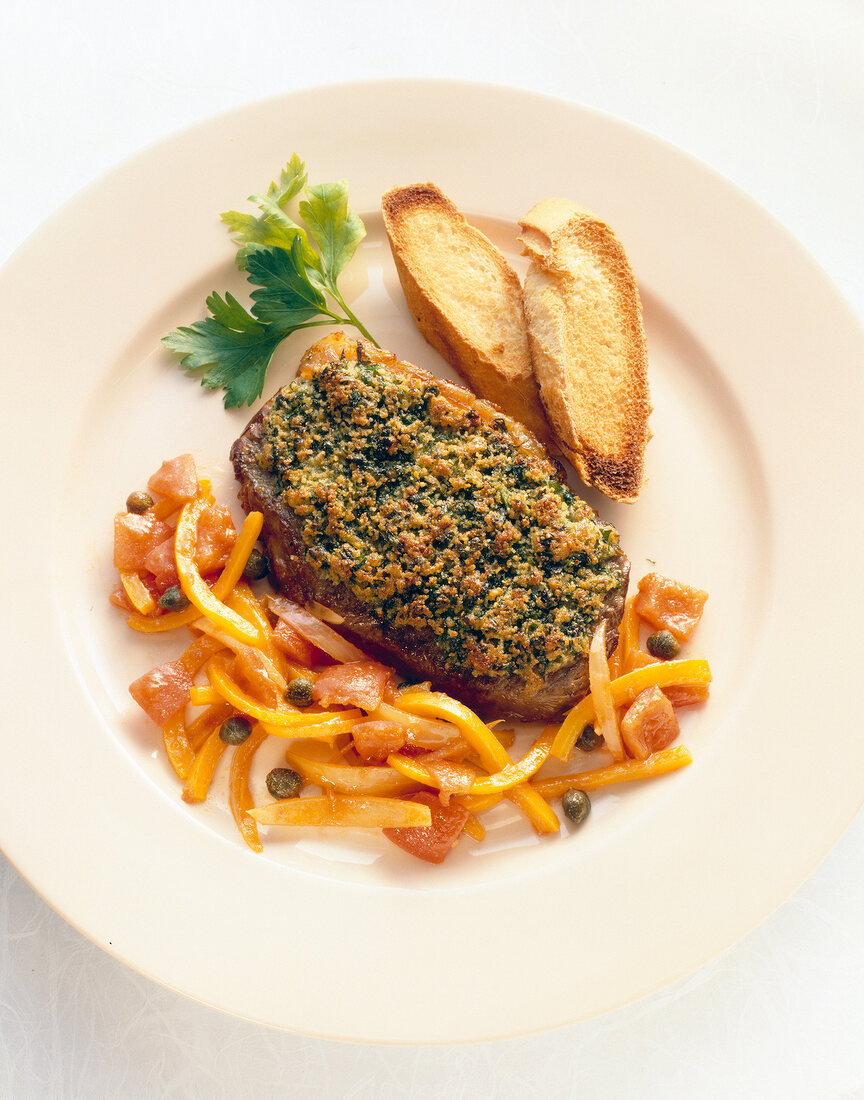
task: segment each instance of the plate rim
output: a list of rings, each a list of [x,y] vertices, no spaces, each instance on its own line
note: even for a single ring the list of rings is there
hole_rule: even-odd
[[[850,345],[855,341],[864,347],[864,331],[857,316],[821,267],[777,219],[713,169],[662,139],[613,116],[555,97],[522,89],[476,82],[440,80],[402,80],[394,78],[384,81],[342,82],[336,85],[320,85],[234,108],[230,111],[196,123],[147,146],[83,189],[65,203],[30,237],[19,247],[0,272],[0,288],[16,278],[20,268],[27,268],[30,252],[44,249],[53,235],[60,233],[70,217],[74,218],[98,195],[116,188],[120,180],[136,167],[166,156],[170,150],[201,137],[210,131],[253,117],[270,117],[278,105],[296,103],[300,97],[313,98],[343,94],[349,89],[357,89],[357,98],[375,99],[401,85],[416,96],[433,95],[446,89],[448,95],[464,95],[477,100],[509,97],[511,103],[520,100],[530,104],[527,111],[539,110],[541,103],[559,112],[593,119],[593,125],[625,131],[633,138],[664,149],[666,157],[688,162],[692,171],[712,180],[714,189],[735,193],[737,202],[752,211],[755,221],[768,227],[768,235],[781,235],[786,250],[790,248],[821,285],[826,298],[834,303],[836,317],[846,315]],[[16,836],[10,841],[10,821],[8,815],[0,815],[3,851],[18,871],[66,919],[100,946],[148,976],[193,998],[260,1023],[324,1037],[373,1042],[438,1042],[479,1041],[516,1036],[565,1025],[583,1017],[580,1013],[568,1019],[558,1011],[556,1023],[548,1017],[538,1026],[533,1026],[525,1020],[512,1030],[503,1029],[500,1021],[490,1029],[467,1036],[462,1032],[455,1035],[445,1027],[429,1040],[417,1028],[409,1035],[382,1035],[373,1028],[353,1032],[342,1027],[339,1034],[320,1027],[300,1027],[295,1016],[291,1022],[273,1019],[272,1011],[259,1017],[246,1006],[241,1012],[213,996],[199,997],[190,987],[190,972],[188,966],[182,971],[185,976],[178,984],[170,981],[156,968],[144,965],[130,957],[130,948],[108,943],[104,934],[93,935],[93,923],[76,919],[80,904],[59,907],[49,894],[54,891],[39,889],[46,879],[44,869],[27,865],[32,853],[19,860],[15,858]],[[798,867],[795,885],[800,884],[828,852],[861,805],[861,797],[853,808],[848,804],[844,813],[831,822],[832,841],[807,861],[807,867]],[[773,905],[716,950],[710,951],[701,961],[706,961],[729,946],[771,913],[789,892],[785,889]],[[688,963],[650,988],[643,989],[636,996],[644,996],[694,969]],[[237,853],[230,854],[217,844],[221,854],[233,867]],[[161,840],[170,840],[170,827],[157,829]],[[121,813],[122,801],[112,797],[108,801]],[[622,993],[617,1005],[637,998]],[[600,1011],[611,1011],[617,1004],[606,1003]],[[147,814],[139,812],[135,815],[143,824]],[[67,684],[74,682],[67,670],[64,678]],[[225,993],[222,1000],[232,1000],[232,994]],[[20,604],[15,603],[14,610],[21,614]],[[329,894],[332,888],[322,889]]]

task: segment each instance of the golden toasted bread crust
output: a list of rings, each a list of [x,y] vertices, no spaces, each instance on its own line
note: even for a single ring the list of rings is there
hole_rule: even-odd
[[[382,198],[384,221],[396,267],[409,309],[425,339],[450,363],[481,397],[492,401],[524,425],[545,444],[556,450],[531,362],[519,279],[494,244],[481,232],[468,224],[453,203],[432,183],[419,183],[390,190]]]
[[[648,420],[651,411],[647,375],[647,352],[640,299],[633,273],[620,241],[600,218],[569,200],[551,199],[539,203],[520,222],[522,242],[531,261],[524,288],[524,301],[532,358],[545,410],[565,453],[584,480],[617,501],[635,501],[644,482],[644,454],[650,435]]]

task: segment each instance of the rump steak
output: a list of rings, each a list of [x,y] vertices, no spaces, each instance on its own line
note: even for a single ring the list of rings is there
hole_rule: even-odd
[[[605,619],[608,651],[616,645],[630,568],[618,545],[618,534],[562,483],[562,475],[533,436],[491,404],[366,342],[335,333],[316,343],[302,358],[298,377],[263,406],[231,449],[242,506],[265,514],[263,533],[275,578],[290,598],[302,604],[315,600],[344,617],[340,630],[368,653],[457,697],[486,717],[505,716],[530,721],[552,719],[588,691],[587,651],[596,627]]]

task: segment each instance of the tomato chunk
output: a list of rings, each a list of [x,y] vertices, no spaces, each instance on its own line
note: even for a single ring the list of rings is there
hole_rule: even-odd
[[[666,686],[662,690],[675,708],[704,703],[709,697],[709,684],[698,684],[696,685],[680,685]]]
[[[260,702],[266,707],[275,708],[282,702],[282,694],[271,677],[269,668],[260,651],[251,647],[241,646],[231,663],[231,670],[235,678]]]
[[[408,730],[394,722],[371,720],[354,723],[351,732],[355,749],[366,764],[382,764],[390,753],[400,751],[405,744]]]
[[[436,795],[424,791],[411,796],[411,801],[420,802],[430,807],[432,823],[430,827],[385,828],[383,832],[393,843],[420,859],[432,863],[441,863],[460,837],[468,817],[468,811],[462,806],[455,804],[443,806]]]
[[[678,720],[671,702],[658,687],[654,686],[641,692],[627,710],[620,722],[621,735],[628,752],[636,759],[643,760],[669,746],[679,735]]]
[[[467,793],[476,777],[476,771],[466,764],[445,759],[425,760],[421,757],[419,762],[423,764],[436,779],[439,786],[439,792],[438,796],[443,806],[449,806],[451,795]]]
[[[650,623],[657,629],[668,629],[679,642],[688,640],[700,619],[708,596],[707,592],[665,577],[656,573],[650,573],[639,581],[634,603],[637,614]]]
[[[221,505],[213,505],[204,509],[198,521],[195,560],[201,575],[207,575],[221,570],[227,561],[237,537],[236,529],[229,510]]]
[[[148,553],[144,560],[144,566],[154,577],[155,586],[162,593],[169,587],[179,584],[174,554],[174,539],[173,534]]]
[[[114,565],[120,572],[139,572],[145,568],[145,557],[172,533],[171,527],[150,514],[120,513],[115,516],[114,525]]]
[[[181,658],[158,666],[134,681],[129,687],[130,694],[154,722],[161,725],[168,721],[177,711],[189,701],[191,688],[193,684],[192,676],[184,666]]]
[[[185,503],[196,495],[198,487],[197,472],[192,454],[184,454],[172,459],[166,460],[148,481],[148,487],[151,491],[166,497],[179,504]]]
[[[282,653],[309,668],[328,662],[329,658],[320,650],[309,642],[290,624],[280,619],[272,635],[273,643]]]
[[[114,606],[125,612],[131,613],[135,611],[121,583],[114,587],[109,595],[109,602]]]
[[[374,661],[366,660],[333,665],[323,671],[316,681],[313,695],[316,700],[326,706],[332,704],[354,705],[368,712],[376,710],[381,704],[386,683],[392,675],[392,670]]]

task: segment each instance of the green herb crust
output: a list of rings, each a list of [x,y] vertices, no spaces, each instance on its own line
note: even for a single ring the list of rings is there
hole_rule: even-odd
[[[376,620],[388,629],[414,628],[435,634],[445,666],[480,676],[512,673],[536,684],[585,653],[606,597],[622,585],[617,533],[555,478],[548,460],[517,445],[503,418],[486,422],[474,411],[447,400],[432,379],[419,378],[377,362],[345,360],[315,364],[277,395],[265,419],[259,466],[274,481],[283,504],[298,518],[308,564],[337,584],[346,584]]]

